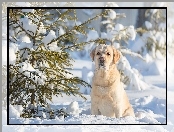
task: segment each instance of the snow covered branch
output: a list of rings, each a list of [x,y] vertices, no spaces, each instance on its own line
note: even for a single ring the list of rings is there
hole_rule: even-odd
[[[145,58],[143,58],[140,54],[133,52],[129,49],[120,49],[121,53],[131,55],[129,56],[137,57],[145,61],[146,61]]]

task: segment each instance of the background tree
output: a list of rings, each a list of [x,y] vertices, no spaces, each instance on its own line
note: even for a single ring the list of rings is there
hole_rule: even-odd
[[[36,117],[38,113],[37,106],[47,107],[47,100],[51,101],[53,95],[59,96],[63,93],[70,95],[78,95],[85,98],[79,91],[80,85],[90,87],[90,85],[77,77],[73,77],[73,76],[66,68],[72,67],[72,59],[68,51],[78,50],[83,48],[83,46],[91,42],[96,42],[101,40],[91,40],[87,42],[79,42],[79,37],[85,35],[87,31],[92,30],[91,28],[88,28],[88,24],[92,21],[107,13],[104,12],[88,20],[81,24],[77,22],[77,19],[75,10],[69,9],[9,9],[9,41],[10,45],[16,47],[16,52],[14,62],[10,61],[9,68],[9,91],[10,105],[19,104],[23,105],[24,109],[22,117]]]
[[[164,9],[147,9],[144,14],[146,21],[145,21],[143,26],[142,27],[137,29],[137,31],[140,35],[142,40],[144,41],[144,45],[141,48],[139,52],[140,53],[143,55],[144,54],[149,53],[155,60],[155,58],[159,58],[160,59],[165,57],[166,55],[166,10]]]

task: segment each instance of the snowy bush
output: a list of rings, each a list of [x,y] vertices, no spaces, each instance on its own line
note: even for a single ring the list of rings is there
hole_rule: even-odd
[[[61,108],[52,108],[49,104],[45,107],[40,105],[35,105],[37,104],[34,105],[30,104],[24,109],[23,110],[21,116],[27,118],[29,116],[31,116],[26,114],[27,113],[31,113],[31,110],[34,110],[35,112],[32,116],[33,118],[48,119],[54,119],[56,118],[63,119],[71,115],[67,113],[66,110],[67,109]]]
[[[70,114],[74,114],[75,115],[80,113],[78,102],[74,101],[75,102],[71,102],[69,106],[66,108],[66,112]]]
[[[166,10],[164,9],[147,9],[144,15],[145,15],[146,19],[147,19],[144,24],[145,26],[141,28],[137,29],[137,30],[141,37],[139,38],[142,39],[142,46],[137,49],[137,52],[141,53],[143,55],[147,53],[148,53],[154,58],[161,59],[161,56],[165,57],[166,55]],[[163,6],[161,5],[155,5],[158,6]]]

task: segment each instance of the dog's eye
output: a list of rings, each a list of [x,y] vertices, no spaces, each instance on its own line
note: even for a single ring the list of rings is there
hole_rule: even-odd
[[[111,55],[110,54],[108,51],[107,55]]]
[[[97,55],[100,55],[99,51],[98,53],[97,51]]]

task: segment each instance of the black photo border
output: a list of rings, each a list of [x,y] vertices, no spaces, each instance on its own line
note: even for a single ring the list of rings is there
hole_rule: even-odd
[[[166,123],[164,124],[15,124],[9,123],[9,10],[12,9],[166,9],[166,44],[167,42],[167,7],[7,7],[7,125],[167,125],[167,45],[166,48]]]

